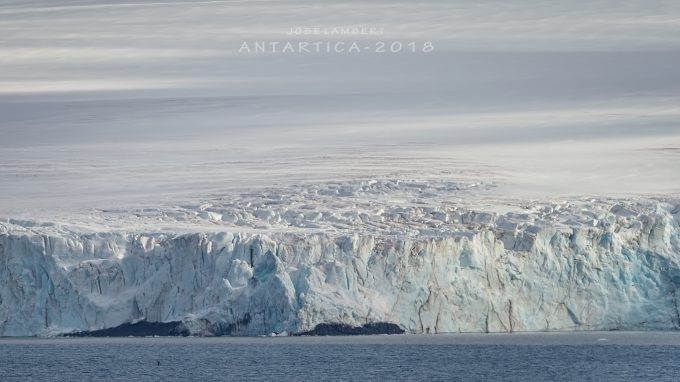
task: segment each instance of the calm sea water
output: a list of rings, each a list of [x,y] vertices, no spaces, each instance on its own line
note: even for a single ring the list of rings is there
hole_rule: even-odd
[[[0,339],[0,381],[29,380],[69,381],[74,380],[185,380],[190,379],[213,380],[363,380],[462,381],[477,380],[534,381],[558,380],[591,381],[613,380],[624,381],[652,380],[657,381],[680,381],[680,333],[621,333],[617,332],[591,333],[562,334],[459,335],[272,338],[89,338],[67,339]]]

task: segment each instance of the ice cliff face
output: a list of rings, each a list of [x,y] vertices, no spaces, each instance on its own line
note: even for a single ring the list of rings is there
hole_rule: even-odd
[[[382,226],[391,227],[406,215],[421,216],[421,231],[399,235],[379,230],[345,230],[277,230],[275,226],[254,230],[223,229],[219,224],[210,229],[191,233],[102,231],[87,232],[63,226],[11,220],[0,224],[0,336],[41,335],[107,328],[138,321],[161,322],[180,321],[196,335],[226,334],[253,335],[303,332],[323,323],[341,323],[358,326],[374,322],[392,322],[413,333],[539,331],[543,330],[676,329],[680,327],[677,288],[680,284],[680,203],[671,200],[621,201],[585,201],[587,212],[579,202],[565,205],[537,204],[525,207],[526,212],[493,213],[445,207],[402,206],[395,216],[387,205],[377,206]],[[314,222],[322,227],[325,221],[338,222],[322,211]],[[215,220],[207,211],[196,211],[195,216]]]

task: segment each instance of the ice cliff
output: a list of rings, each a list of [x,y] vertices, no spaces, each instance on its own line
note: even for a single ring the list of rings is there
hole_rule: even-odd
[[[181,322],[187,332],[195,335],[297,333],[313,330],[318,324],[344,324],[356,327],[372,323],[393,323],[410,333],[495,332],[559,330],[680,329],[680,312],[677,295],[680,284],[680,201],[674,199],[598,200],[518,204],[504,211],[440,201],[439,197],[461,198],[481,185],[423,184],[392,182],[363,182],[345,189],[333,184],[314,190],[246,194],[219,201],[172,209],[128,211],[97,211],[93,230],[77,224],[60,224],[8,219],[0,224],[0,336],[46,335],[103,329],[136,322]],[[124,230],[117,225],[135,221],[134,229]]]

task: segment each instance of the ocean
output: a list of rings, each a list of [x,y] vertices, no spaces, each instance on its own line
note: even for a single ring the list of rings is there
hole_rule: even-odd
[[[0,381],[38,380],[64,381],[83,380],[125,380],[152,381],[199,380],[300,381],[337,380],[381,381],[392,380],[419,381],[548,381],[637,381],[641,380],[678,381],[680,377],[677,361],[680,357],[680,332],[581,332],[577,333],[414,335],[325,337],[122,338],[0,338]]]

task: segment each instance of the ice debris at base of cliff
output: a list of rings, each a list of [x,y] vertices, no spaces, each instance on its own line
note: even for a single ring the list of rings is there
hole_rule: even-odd
[[[374,323],[394,323],[409,333],[492,332],[557,330],[680,329],[677,289],[680,284],[680,202],[677,198],[591,199],[556,203],[496,201],[496,209],[477,207],[465,199],[479,190],[494,185],[382,180],[344,184],[332,183],[230,195],[196,205],[143,210],[95,211],[66,222],[49,223],[9,219],[0,224],[0,336],[48,335],[99,330],[137,322],[179,322],[192,335],[258,335],[311,332],[320,324],[362,327]]]

